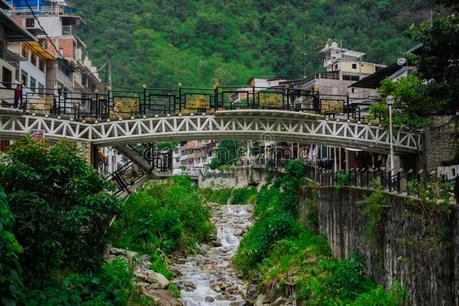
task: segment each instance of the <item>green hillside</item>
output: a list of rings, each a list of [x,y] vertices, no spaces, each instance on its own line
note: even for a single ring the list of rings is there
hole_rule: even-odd
[[[102,65],[109,56],[113,61],[115,87],[132,88],[144,83],[150,86],[171,86],[180,82],[187,86],[211,86],[216,79],[223,85],[243,84],[251,76],[281,76],[296,78],[320,70],[322,58],[318,52],[329,38],[342,42],[343,47],[367,52],[366,60],[388,63],[392,61],[404,50],[412,45],[403,32],[413,23],[418,23],[430,18],[430,0],[214,0],[90,0],[73,0],[72,2],[87,23],[81,34],[88,46],[90,54],[98,66]]]

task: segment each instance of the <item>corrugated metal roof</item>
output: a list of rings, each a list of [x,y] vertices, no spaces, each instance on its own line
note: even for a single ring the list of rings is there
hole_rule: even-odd
[[[345,52],[344,51],[343,56],[347,56],[359,58],[365,55],[365,53],[351,50],[349,50]]]

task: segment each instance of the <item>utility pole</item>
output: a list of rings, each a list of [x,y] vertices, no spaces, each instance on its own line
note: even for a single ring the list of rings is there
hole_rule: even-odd
[[[108,85],[107,83],[107,88],[110,92],[112,89],[112,66],[111,61],[109,58],[107,65],[107,79]]]
[[[391,176],[394,176],[394,155],[393,140],[393,136],[392,117],[392,106],[395,102],[395,98],[393,96],[389,96],[386,98],[386,102],[388,106],[389,110],[389,126],[390,154],[390,170]]]

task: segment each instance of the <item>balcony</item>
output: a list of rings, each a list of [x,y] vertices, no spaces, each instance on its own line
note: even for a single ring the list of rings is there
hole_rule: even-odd
[[[333,71],[335,72],[326,72],[314,74],[306,78],[304,83],[307,83],[314,80],[321,79],[325,79],[338,80],[340,79],[340,75],[338,71]]]
[[[9,64],[16,68],[20,67],[19,66],[19,62],[21,61],[24,61],[25,59],[19,55],[13,52],[12,52],[6,48],[1,48],[0,51],[0,59],[2,59]]]
[[[65,36],[74,36],[75,32],[75,30],[73,26],[62,26],[62,35]]]
[[[62,15],[73,15],[76,13],[76,9],[61,5],[59,5],[53,4],[55,5],[43,6],[39,8],[34,8],[33,10],[34,14],[38,16],[55,15],[59,16]],[[15,7],[12,11],[16,14],[20,14],[31,15],[31,10],[27,7]]]

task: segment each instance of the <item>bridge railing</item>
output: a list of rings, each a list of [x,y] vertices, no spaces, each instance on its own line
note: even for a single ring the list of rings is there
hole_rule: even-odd
[[[220,110],[255,109],[262,109],[283,110],[307,112],[332,116],[345,115],[349,118],[360,119],[360,109],[348,96],[328,95],[322,95],[315,91],[294,88],[272,87],[224,86],[212,88],[188,88],[184,87],[168,88],[149,88],[145,87],[139,90],[117,90],[102,92],[77,92],[71,93],[61,88],[35,88],[23,87],[18,100],[16,93],[16,84],[10,84],[0,86],[0,99],[3,107],[11,107],[16,103],[24,111],[41,115],[59,116],[83,120],[110,119],[159,116],[180,114],[191,114],[210,113]]]
[[[449,181],[444,178],[438,177],[435,173],[427,174],[422,171],[416,172],[412,170],[407,171],[400,169],[392,173],[382,168],[374,168],[350,169],[348,172],[344,171],[335,171],[330,169],[319,167],[314,162],[305,162],[305,177],[312,181],[316,182],[321,186],[349,186],[373,189],[375,188],[375,182],[377,182],[383,190],[400,194],[413,195],[419,197],[425,196],[420,188],[416,187],[416,182],[427,188],[428,185],[436,184],[440,186]]]

